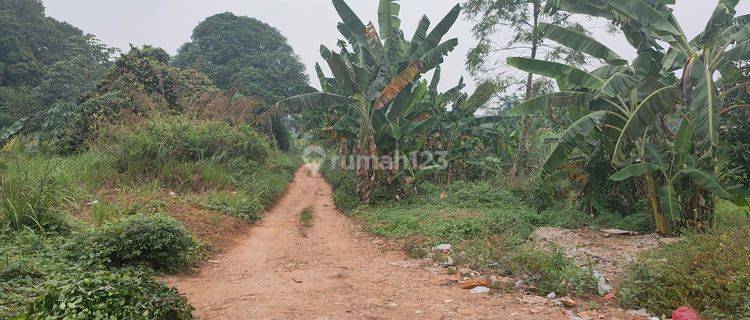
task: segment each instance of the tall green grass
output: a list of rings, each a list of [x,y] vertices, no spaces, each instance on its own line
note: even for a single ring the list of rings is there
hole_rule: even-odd
[[[92,152],[66,158],[37,156],[15,153],[2,155],[0,162],[0,219],[14,229],[27,228],[39,230],[65,231],[69,229],[69,225],[64,213],[66,209],[77,206],[85,197],[92,188],[107,181],[112,176],[112,171],[106,164],[105,156],[99,153]]]

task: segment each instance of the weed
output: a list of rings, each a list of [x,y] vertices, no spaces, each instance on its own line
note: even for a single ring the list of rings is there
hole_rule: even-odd
[[[410,258],[415,259],[422,259],[428,257],[428,251],[424,248],[424,244],[417,241],[411,239],[407,239],[404,243],[403,248],[404,253]]]
[[[299,223],[300,225],[299,230],[303,237],[307,237],[307,233],[313,225],[314,215],[314,209],[311,207],[306,207],[300,212],[299,217]]]
[[[262,217],[261,215],[264,208],[258,196],[238,192],[216,191],[207,194],[205,201],[203,205],[205,208],[218,211],[236,216],[250,222],[259,221]]]
[[[120,213],[123,211],[117,206],[112,204],[102,203],[96,203],[91,206],[91,217],[94,224],[98,226],[110,221],[120,218]]]
[[[189,305],[187,299],[179,294],[176,289],[170,288],[151,279],[149,275],[130,270],[126,271],[107,271],[103,270],[84,275],[76,274],[63,276],[47,283],[42,295],[33,302],[27,309],[25,316],[34,319],[173,319],[178,320],[193,319],[192,312],[193,308]]]
[[[631,266],[618,294],[620,303],[627,307],[644,307],[657,314],[669,314],[678,307],[687,305],[702,312],[706,319],[738,319],[750,316],[750,242],[750,229],[746,219],[743,224],[734,228],[722,227],[705,234],[690,234],[682,241],[656,249],[646,254]]]

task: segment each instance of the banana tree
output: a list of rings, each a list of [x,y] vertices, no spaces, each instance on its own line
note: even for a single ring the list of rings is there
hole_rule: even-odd
[[[401,107],[407,103],[400,93],[412,88],[422,74],[433,69],[443,62],[443,58],[459,44],[457,39],[442,40],[459,16],[461,6],[457,5],[430,31],[430,19],[422,17],[411,40],[405,39],[399,16],[400,6],[395,0],[380,0],[378,12],[378,28],[371,22],[366,25],[343,0],[333,0],[333,4],[342,21],[337,27],[345,40],[339,41],[340,52],[335,52],[321,45],[321,54],[333,74],[332,78],[325,76],[319,66],[317,68],[323,91],[305,94],[285,99],[277,103],[281,107],[294,110],[314,108],[335,109],[340,121],[357,123],[357,128],[354,134],[356,153],[360,158],[373,160],[357,165],[357,192],[361,202],[368,203],[371,199],[376,176],[377,159],[380,152],[375,138],[376,130],[381,130],[384,125],[381,120],[388,119],[392,122],[400,123]]]
[[[541,32],[544,37],[604,61],[606,65],[589,72],[563,64],[522,58],[511,58],[508,63],[522,70],[556,79],[561,91],[535,98],[516,107],[509,113],[519,115],[543,111],[555,106],[567,108],[577,121],[562,134],[545,163],[544,170],[550,173],[569,160],[572,154],[591,154],[596,150],[604,150],[610,155],[614,168],[624,168],[614,179],[640,177],[644,180],[647,202],[658,232],[671,234],[673,225],[668,217],[680,217],[682,221],[711,222],[713,210],[712,194],[746,206],[746,201],[733,194],[719,181],[715,149],[720,145],[718,122],[722,110],[733,107],[723,104],[722,94],[715,84],[714,73],[718,71],[723,74],[735,71],[737,61],[749,58],[750,50],[750,27],[746,16],[734,18],[737,1],[720,1],[704,32],[689,42],[667,5],[675,1],[609,0],[559,0],[551,3],[546,10],[559,10],[609,19],[620,27],[628,40],[640,53],[630,65],[616,53],[599,42],[583,34],[554,25],[544,25]],[[673,157],[668,161],[652,162],[648,151],[658,146],[666,150],[678,147],[680,152],[661,153]],[[675,70],[683,70],[680,78],[675,77]],[[661,48],[660,42],[670,44],[668,49]],[[678,137],[690,143],[675,143]]]
[[[436,111],[437,124],[429,134],[431,138],[430,150],[443,152],[448,166],[445,176],[445,181],[450,182],[455,176],[464,174],[467,159],[481,156],[482,150],[478,150],[473,141],[480,141],[479,145],[492,145],[497,139],[497,131],[494,125],[503,118],[498,116],[475,116],[478,110],[490,101],[497,91],[496,85],[491,82],[481,83],[471,95],[463,92],[465,85],[462,78],[457,86],[441,94],[436,89],[440,80],[440,73],[436,72],[430,84],[430,99],[427,103],[431,104]]]

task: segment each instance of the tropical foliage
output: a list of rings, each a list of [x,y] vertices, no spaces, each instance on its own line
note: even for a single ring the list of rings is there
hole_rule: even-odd
[[[463,80],[455,87],[443,93],[437,91],[441,76],[440,66],[444,57],[458,45],[458,39],[442,40],[460,14],[460,6],[456,6],[430,31],[430,19],[423,17],[410,41],[405,39],[398,16],[400,5],[394,1],[381,0],[378,12],[379,29],[371,22],[366,26],[343,1],[334,0],[334,6],[344,22],[339,24],[339,30],[347,41],[339,41],[340,51],[336,53],[321,45],[320,52],[333,74],[332,78],[326,76],[320,66],[316,66],[323,91],[292,97],[278,102],[280,107],[296,111],[313,108],[319,110],[312,119],[329,141],[335,141],[344,160],[351,154],[356,154],[357,190],[361,201],[367,203],[371,199],[379,168],[384,168],[386,184],[399,183],[403,189],[413,188],[414,181],[429,172],[427,168],[438,169],[435,159],[423,159],[427,164],[416,166],[414,161],[402,161],[402,159],[417,159],[412,155],[424,151],[440,152],[456,158],[464,135],[479,134],[482,125],[491,118],[477,119],[473,115],[496,93],[493,84],[483,84],[472,97],[462,92]],[[432,81],[420,80],[422,74],[434,70]],[[366,163],[360,163],[362,159],[371,159]]]
[[[398,17],[400,6],[396,1],[381,0],[378,11],[379,29],[371,22],[366,25],[343,0],[334,0],[333,4],[343,22],[338,25],[339,30],[346,40],[339,42],[340,49],[337,53],[322,45],[319,51],[333,74],[333,79],[325,76],[320,66],[316,66],[323,91],[305,94],[285,99],[277,103],[280,107],[294,111],[309,108],[334,108],[334,113],[333,137],[342,141],[342,149],[347,147],[347,141],[353,141],[352,153],[363,159],[372,159],[367,164],[357,164],[357,192],[361,201],[367,202],[371,200],[379,156],[387,154],[398,160],[399,154],[388,154],[393,151],[404,152],[416,151],[424,140],[415,138],[436,120],[427,113],[429,103],[420,103],[429,88],[426,82],[417,81],[424,73],[434,69],[443,62],[443,57],[458,46],[458,39],[442,40],[458,18],[461,6],[456,6],[430,31],[430,21],[426,16],[421,19],[411,40],[407,40],[400,28],[401,21]]]
[[[512,109],[511,114],[522,115],[543,111],[553,107],[565,107],[576,120],[561,136],[545,162],[544,169],[549,173],[558,170],[563,163],[570,161],[585,161],[597,152],[605,152],[611,160],[612,166],[623,169],[612,176],[612,180],[642,179],[649,208],[659,232],[672,234],[677,226],[704,226],[713,219],[713,195],[745,205],[744,198],[723,182],[717,152],[722,143],[718,126],[723,110],[734,107],[724,101],[725,89],[717,87],[713,74],[718,71],[724,78],[738,71],[736,61],[748,58],[747,43],[749,39],[747,18],[734,18],[737,1],[721,1],[703,33],[693,40],[689,40],[665,3],[649,4],[640,0],[622,1],[571,1],[561,0],[550,4],[546,10],[560,10],[610,19],[621,28],[630,43],[638,49],[639,55],[630,65],[613,51],[586,35],[554,25],[544,25],[541,35],[607,63],[591,73],[566,64],[525,58],[509,58],[508,63],[519,69],[555,79],[560,90],[525,102]],[[669,43],[669,48],[661,48],[660,42]],[[675,74],[676,70],[684,71],[679,79]]]

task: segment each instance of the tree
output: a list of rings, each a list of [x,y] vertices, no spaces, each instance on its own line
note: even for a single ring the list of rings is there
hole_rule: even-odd
[[[442,40],[459,16],[460,6],[456,6],[430,31],[430,20],[423,16],[412,39],[406,41],[398,16],[401,7],[395,0],[380,0],[378,13],[379,29],[371,22],[366,25],[343,0],[333,0],[333,4],[343,22],[337,26],[346,40],[339,42],[340,52],[335,52],[321,45],[321,54],[333,73],[333,78],[326,77],[321,68],[317,66],[323,92],[315,92],[288,98],[278,102],[279,106],[286,109],[323,108],[339,108],[340,122],[353,124],[353,136],[358,157],[371,160],[366,163],[357,163],[357,192],[362,203],[370,203],[376,178],[379,153],[390,151],[378,145],[376,137],[381,132],[391,135],[396,141],[389,140],[397,151],[401,140],[420,130],[433,119],[414,117],[415,113],[404,109],[419,91],[415,91],[415,84],[422,74],[435,68],[443,62],[443,57],[457,47],[458,39]]]
[[[496,81],[507,87],[522,85],[524,89],[524,99],[528,100],[540,92],[534,89],[546,87],[541,83],[536,84],[532,73],[528,73],[524,79],[519,79],[511,74],[502,73],[491,75],[503,66],[498,64],[498,56],[502,59],[504,54],[522,52],[532,59],[544,56],[549,60],[560,60],[576,65],[584,63],[585,57],[580,52],[545,42],[540,32],[541,25],[545,22],[556,25],[562,25],[583,32],[583,26],[569,22],[569,14],[550,13],[543,10],[547,0],[467,0],[463,6],[468,17],[477,21],[473,31],[480,43],[470,51],[467,60],[467,66],[473,75],[496,77]],[[532,118],[527,116],[522,119],[518,141],[517,150],[510,174],[513,183],[519,184],[521,177],[525,175],[526,168],[527,141],[532,124]],[[514,34],[505,44],[503,39],[498,39],[499,34]]]
[[[544,164],[545,171],[552,172],[576,154],[585,156],[602,149],[609,155],[613,166],[622,169],[610,178],[617,181],[633,178],[642,178],[649,209],[659,233],[672,234],[678,225],[702,228],[713,221],[714,196],[733,201],[738,205],[747,206],[746,198],[730,189],[720,177],[719,149],[724,142],[720,137],[718,126],[722,111],[736,107],[724,98],[728,91],[717,86],[713,75],[718,71],[723,78],[738,72],[737,62],[747,59],[750,54],[750,28],[747,17],[734,17],[737,1],[720,1],[704,32],[690,42],[665,2],[649,3],[639,0],[557,0],[548,10],[560,10],[610,19],[622,29],[628,40],[640,53],[630,65],[613,51],[586,35],[555,25],[544,25],[543,34],[552,40],[606,62],[604,66],[590,72],[560,63],[519,57],[509,58],[508,63],[519,69],[556,79],[561,91],[540,96],[525,102],[511,110],[510,114],[523,115],[546,110],[556,105],[568,107],[577,120],[561,136]],[[681,78],[676,77],[674,71],[683,69]],[[659,41],[670,44],[666,51]]]
[[[112,50],[101,43],[97,38],[70,25],[45,16],[43,4],[38,0],[1,0],[0,5],[0,67],[0,126],[24,117],[40,118],[34,114],[42,113],[55,102],[61,101],[74,103],[83,98],[84,94],[92,88],[107,68]]]
[[[174,62],[176,66],[193,68],[204,73],[221,89],[236,92],[243,95],[260,97],[266,104],[270,105],[286,97],[302,93],[308,85],[309,80],[305,72],[305,67],[285,38],[277,29],[257,19],[239,16],[226,12],[209,17],[198,25],[193,31],[192,40],[180,48]],[[280,148],[285,149],[289,147],[287,130],[279,116],[273,119],[273,131]]]
[[[211,81],[199,71],[171,66],[169,54],[163,49],[147,45],[141,48],[132,47],[128,53],[123,55],[115,61],[113,65],[97,86],[96,93],[100,95],[115,91],[124,93],[141,108],[140,113],[150,108],[160,112],[173,113],[181,113],[203,94],[215,89]]]

